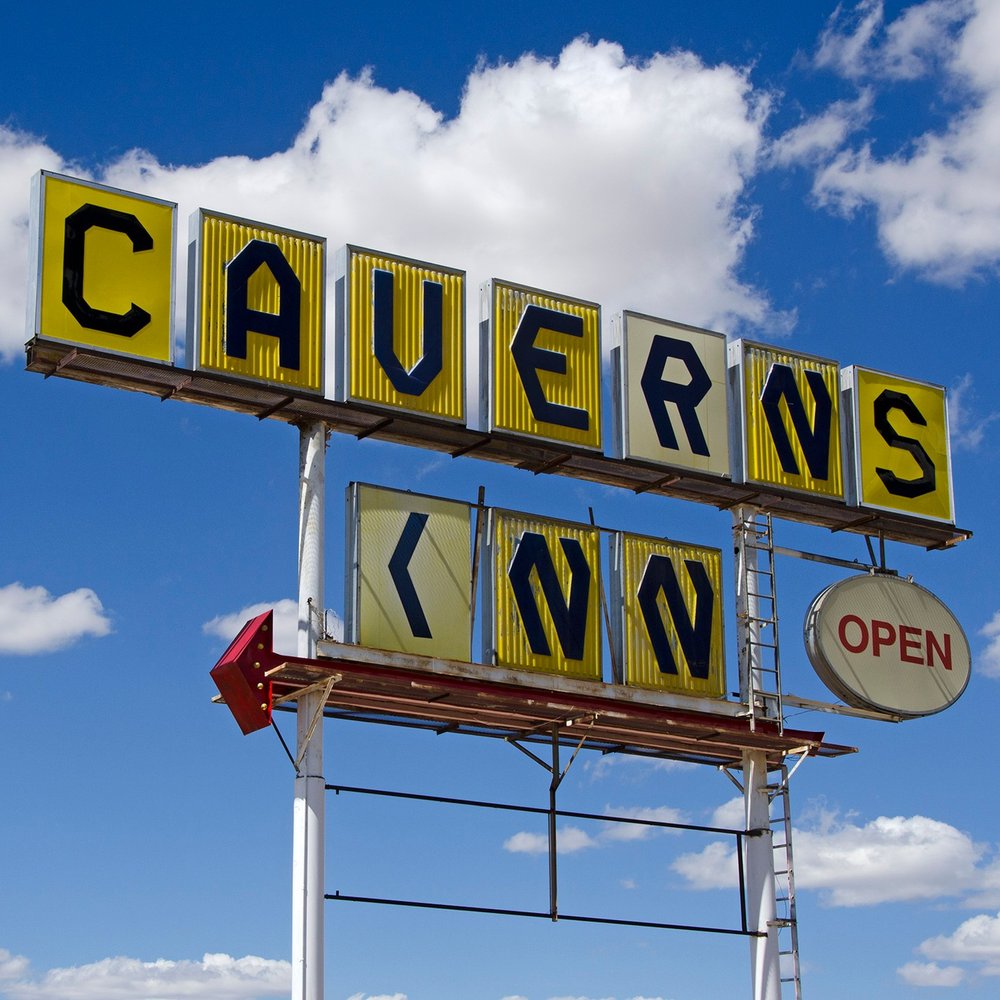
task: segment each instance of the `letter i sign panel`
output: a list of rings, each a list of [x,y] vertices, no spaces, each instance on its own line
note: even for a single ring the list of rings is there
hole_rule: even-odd
[[[33,331],[38,336],[166,363],[172,362],[176,205],[42,171],[33,180],[30,247],[37,266],[31,270],[35,281]]]
[[[469,504],[361,484],[351,484],[348,492],[349,514],[349,561],[354,577],[347,589],[347,639],[365,646],[469,662],[471,655],[472,596],[470,508]]]

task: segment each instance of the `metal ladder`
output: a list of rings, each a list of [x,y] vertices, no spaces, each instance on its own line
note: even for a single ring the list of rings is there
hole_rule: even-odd
[[[747,626],[743,630],[744,640],[739,651],[740,697],[748,707],[751,729],[755,730],[758,721],[762,719],[776,723],[780,733],[783,729],[783,718],[778,637],[777,595],[775,586],[774,555],[771,515],[751,507],[742,507],[736,511],[734,522],[734,547],[737,560],[737,617]]]
[[[802,1000],[793,863],[791,811],[789,797],[789,768],[782,764],[779,784],[768,786],[771,805],[772,848],[774,861],[776,913],[780,962],[780,979],[782,984],[791,983],[794,989],[794,1000]]]

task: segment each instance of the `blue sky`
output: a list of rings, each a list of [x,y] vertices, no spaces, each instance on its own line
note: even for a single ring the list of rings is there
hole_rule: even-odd
[[[993,996],[1000,973],[1000,854],[991,744],[1000,697],[1000,599],[994,581],[999,387],[994,343],[1000,306],[999,6],[986,0],[738,5],[719,1],[659,6],[576,3],[570,12],[527,4],[333,7],[324,4],[102,8],[23,4],[0,15],[0,392],[3,528],[0,550],[0,729],[5,807],[0,829],[0,996],[7,1000],[194,997],[234,1000],[288,996],[292,771],[271,733],[242,738],[226,711],[212,705],[209,670],[251,606],[295,596],[297,434],[286,425],[23,372],[29,178],[44,168],[179,202],[181,241],[192,210],[218,210],[467,270],[471,287],[493,275],[601,302],[605,324],[622,307],[948,386],[958,523],[976,537],[944,554],[889,544],[888,562],[946,600],[965,625],[975,667],[966,695],[946,713],[896,726],[806,713],[792,722],[861,751],[842,760],[806,762],[793,779],[801,949],[808,997]],[[334,904],[327,908],[327,995],[331,1000],[694,999],[750,992],[745,940]],[[545,866],[522,819],[339,797],[328,803],[327,891],[544,908]],[[492,504],[624,527],[729,549],[728,513],[335,434],[328,456],[327,606],[343,612],[342,489],[353,479],[472,500],[481,482]],[[610,825],[569,823],[561,866],[564,909],[681,922],[730,922],[733,893],[714,888],[715,845],[689,836],[623,840]],[[326,728],[327,780],[543,805],[548,781],[534,764],[500,744],[340,723]],[[562,808],[730,822],[734,787],[714,770],[581,757],[560,790]],[[812,698],[823,694],[800,646],[800,622],[810,599],[838,575],[827,566],[779,563],[785,687]],[[778,544],[864,559],[862,539],[779,522]],[[729,618],[728,677],[737,670]]]

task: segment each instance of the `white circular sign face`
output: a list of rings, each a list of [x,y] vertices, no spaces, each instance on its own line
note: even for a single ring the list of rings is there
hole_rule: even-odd
[[[917,584],[889,575],[864,575],[841,580],[824,590],[811,604],[805,622],[805,643],[812,666],[828,688],[848,705],[909,717],[933,714],[951,706],[965,690],[971,671],[970,649],[964,631],[952,613],[938,598]]]

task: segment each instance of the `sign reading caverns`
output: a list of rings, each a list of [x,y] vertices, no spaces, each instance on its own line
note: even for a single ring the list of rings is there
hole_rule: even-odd
[[[336,257],[333,343],[326,336],[326,240],[282,228],[199,209],[190,223],[187,367],[394,414],[415,414],[454,425],[468,424],[467,398],[481,396],[479,427],[485,433],[600,453],[603,449],[601,317],[598,304],[493,278],[482,287],[480,371],[466,366],[465,271],[347,245]],[[954,524],[945,389],[854,366],[841,371],[837,362],[741,340],[728,345],[720,334],[627,311],[620,316],[614,358],[614,456],[697,476],[754,484],[765,490]],[[42,171],[36,178],[33,195],[34,308],[28,334],[168,365],[173,363],[176,205]]]
[[[352,482],[348,490],[349,530],[346,622],[348,640],[377,648],[470,661],[472,637],[473,507],[465,503]],[[483,661],[499,666],[597,681],[603,680],[601,610],[602,571],[599,527],[489,508],[481,576],[483,580]],[[725,688],[720,550],[622,532],[612,532],[612,566],[606,591],[613,614],[609,643],[616,664],[624,664],[624,682],[631,686],[705,697],[723,697]]]

